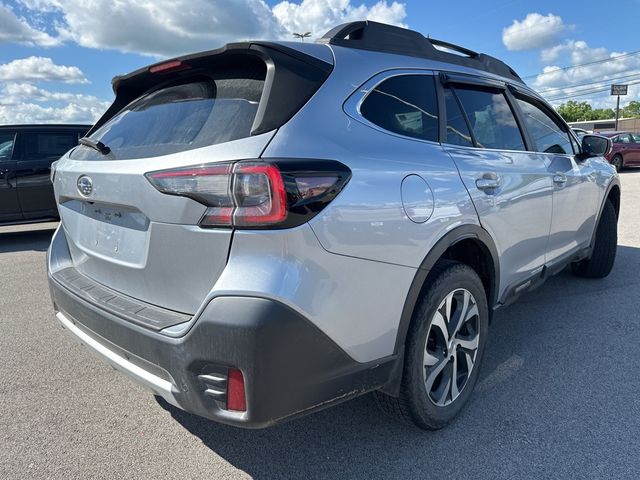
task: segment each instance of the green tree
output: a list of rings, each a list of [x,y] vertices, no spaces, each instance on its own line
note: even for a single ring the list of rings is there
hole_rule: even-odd
[[[624,114],[621,116],[628,117],[640,117],[640,101],[631,101],[628,105],[623,108],[621,113]]]
[[[596,109],[592,110],[591,114],[591,118],[588,119],[590,120],[602,120],[615,118],[615,112],[612,108],[608,108],[606,109]]]
[[[579,102],[571,100],[564,104],[564,103],[557,107],[557,112],[568,122],[591,120],[592,108],[588,102]]]

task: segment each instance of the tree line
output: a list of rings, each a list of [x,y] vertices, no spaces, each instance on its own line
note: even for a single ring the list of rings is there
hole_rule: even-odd
[[[585,101],[581,102],[571,100],[556,107],[557,112],[568,122],[602,120],[615,118],[615,112],[613,108],[599,109],[593,109],[589,103]],[[620,117],[631,118],[636,117],[640,117],[640,101],[632,101],[627,105],[620,109]]]

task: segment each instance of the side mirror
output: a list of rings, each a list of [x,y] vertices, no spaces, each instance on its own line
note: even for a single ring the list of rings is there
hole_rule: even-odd
[[[582,137],[581,142],[581,151],[582,149],[581,157],[586,158],[598,156],[604,156],[610,153],[612,149],[612,144],[611,139],[597,135],[591,135],[587,134]]]

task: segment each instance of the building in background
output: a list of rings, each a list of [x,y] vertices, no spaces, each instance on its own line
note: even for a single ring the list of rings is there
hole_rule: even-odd
[[[567,123],[573,128],[578,128],[593,132],[616,131],[616,125],[615,118],[611,119],[603,120],[595,120],[572,122]],[[640,132],[640,118],[620,118],[618,121],[618,126],[617,130],[622,131]]]

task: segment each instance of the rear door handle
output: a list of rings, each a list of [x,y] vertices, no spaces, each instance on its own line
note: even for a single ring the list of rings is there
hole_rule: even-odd
[[[480,178],[476,179],[475,183],[477,188],[483,191],[492,190],[500,187],[501,183],[499,176],[495,173],[486,173]]]
[[[561,173],[556,173],[553,177],[553,183],[557,185],[562,185],[566,184],[567,180],[567,176]]]

